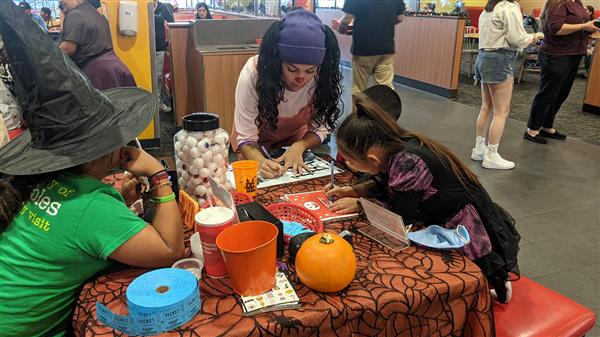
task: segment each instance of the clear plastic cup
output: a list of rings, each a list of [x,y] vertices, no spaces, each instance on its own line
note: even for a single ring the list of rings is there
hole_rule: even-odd
[[[188,271],[192,273],[199,281],[202,277],[202,270],[204,266],[204,264],[202,260],[195,258],[187,258],[178,261],[173,264],[171,268],[183,269]]]

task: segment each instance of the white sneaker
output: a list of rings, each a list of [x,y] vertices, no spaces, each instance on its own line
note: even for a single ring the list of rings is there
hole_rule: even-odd
[[[513,169],[515,166],[514,162],[503,159],[497,152],[486,151],[483,157],[482,167],[489,169],[500,169],[504,170]]]
[[[162,112],[170,112],[171,110],[171,108],[164,103],[161,102],[159,106],[159,110]]]
[[[485,149],[481,151],[478,151],[477,148],[473,148],[472,150],[471,159],[475,161],[479,161],[483,160],[485,152]]]

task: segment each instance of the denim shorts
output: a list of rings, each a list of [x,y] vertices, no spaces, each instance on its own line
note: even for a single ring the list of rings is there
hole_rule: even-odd
[[[475,73],[474,78],[482,83],[488,83],[492,84],[501,83],[513,78],[513,69],[512,65],[516,58],[516,50],[501,49],[490,51],[480,50],[475,63]]]

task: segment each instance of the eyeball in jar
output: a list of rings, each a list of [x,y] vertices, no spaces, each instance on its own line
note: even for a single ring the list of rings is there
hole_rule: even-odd
[[[204,198],[210,192],[209,177],[222,184],[226,184],[226,179],[228,160],[229,134],[219,127],[219,118],[216,114],[204,113],[194,113],[183,118],[183,128],[174,137],[175,157],[179,185],[183,187],[186,192],[197,199]]]

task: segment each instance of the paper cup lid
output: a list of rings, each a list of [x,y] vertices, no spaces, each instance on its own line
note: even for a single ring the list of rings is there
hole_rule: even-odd
[[[198,212],[195,216],[195,220],[198,225],[203,226],[216,226],[224,224],[230,222],[234,217],[234,213],[231,209],[224,207],[209,207]]]

